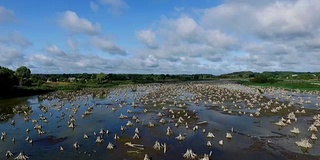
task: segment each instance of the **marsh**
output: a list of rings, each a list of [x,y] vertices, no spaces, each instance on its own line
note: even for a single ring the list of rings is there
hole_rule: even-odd
[[[319,108],[315,104],[320,102],[320,93],[315,91],[311,92],[292,91],[269,88],[248,87],[227,82],[186,82],[182,83],[136,85],[132,91],[132,86],[122,86],[105,89],[87,89],[70,92],[55,92],[47,94],[16,99],[1,99],[1,114],[0,132],[7,134],[0,142],[0,155],[4,158],[9,149],[13,154],[12,158],[17,157],[20,152],[24,152],[30,159],[61,159],[143,159],[146,154],[152,159],[182,159],[186,157],[199,159],[205,157],[212,159],[236,159],[240,156],[244,159],[317,159],[320,144],[316,139],[312,140],[311,136],[315,137],[319,136],[318,132],[307,130],[318,118]],[[295,143],[306,138],[312,144],[312,148],[299,147]],[[292,128],[299,128],[299,134],[291,133]],[[294,111],[296,121],[288,121]],[[184,156],[185,152],[192,150],[192,156]],[[284,122],[285,126],[274,125],[279,121]],[[25,142],[27,137],[32,139],[32,143]],[[276,108],[277,112],[270,112]]]

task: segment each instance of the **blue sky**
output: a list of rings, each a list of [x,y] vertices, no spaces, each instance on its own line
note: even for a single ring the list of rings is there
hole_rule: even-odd
[[[4,66],[14,70],[18,67],[24,65],[29,67],[33,73],[149,73],[188,74],[201,73],[218,74],[249,70],[258,72],[265,71],[319,71],[320,65],[320,23],[317,19],[317,15],[320,11],[320,1],[300,0],[206,0],[199,1],[189,0],[100,0],[66,1],[59,0],[50,2],[38,0],[19,1],[15,0],[1,0],[0,5],[0,66]]]

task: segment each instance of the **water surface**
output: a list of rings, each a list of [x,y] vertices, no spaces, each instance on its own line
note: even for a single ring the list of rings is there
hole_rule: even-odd
[[[267,90],[263,93],[259,93],[254,89],[227,83],[220,84],[212,83],[181,83],[162,85],[158,84],[121,87],[110,89],[85,90],[72,93],[65,93],[59,92],[46,95],[34,96],[16,99],[0,100],[0,106],[1,116],[0,131],[7,134],[6,138],[0,142],[0,157],[5,158],[5,154],[8,149],[14,153],[14,157],[8,159],[12,159],[23,151],[32,159],[91,159],[142,159],[146,153],[153,159],[184,159],[183,154],[190,148],[201,158],[205,154],[212,152],[212,159],[266,159],[292,159],[292,157],[299,157],[299,159],[317,159],[319,154],[319,141],[310,141],[314,146],[306,152],[294,144],[297,140],[310,137],[311,133],[308,128],[312,122],[312,117],[319,113],[315,104],[320,102],[319,95],[312,93],[299,93],[276,90]],[[305,109],[307,114],[296,114],[298,121],[281,128],[273,124],[282,117],[286,118],[287,113],[297,110]],[[292,106],[277,113],[272,113],[267,109],[262,109],[269,103],[270,108],[288,104],[292,102]],[[165,154],[152,148],[156,141],[167,144],[168,149]],[[101,129],[107,130],[111,133],[102,136],[104,142],[100,144],[95,141]],[[144,150],[139,150],[123,145],[128,142],[144,145]],[[294,126],[300,129],[302,133],[295,135],[289,132]],[[67,127],[71,117],[75,118],[75,129]],[[136,127],[140,130],[140,139],[132,139]],[[39,135],[36,129],[34,129],[35,124],[41,125],[44,134]],[[109,141],[116,146],[113,150],[106,150]],[[174,134],[170,136],[165,135],[167,127],[171,128]],[[185,135],[185,140],[179,141],[174,138],[180,134]],[[212,132],[216,137],[209,139],[207,138],[208,132]],[[225,138],[228,131],[233,135],[232,139]],[[77,149],[72,146],[77,141],[81,146]],[[33,141],[32,145],[25,140],[29,136]],[[132,118],[135,115],[141,122],[137,123]],[[119,119],[120,114],[126,115],[127,119]],[[133,126],[126,126],[128,120],[133,122]],[[166,120],[165,124],[158,123],[161,118]],[[197,123],[206,120],[207,124],[197,125]],[[89,109],[92,114],[82,116]],[[120,131],[120,126],[127,127],[125,131]],[[260,116],[254,115],[260,107]],[[183,123],[178,123],[179,117],[183,117]],[[218,144],[220,140],[224,140],[224,146]],[[206,145],[207,141],[211,141],[211,148]],[[163,118],[158,116],[159,111],[164,114]],[[155,127],[149,127],[149,122],[154,123]],[[119,136],[118,140],[113,139],[115,134]],[[88,139],[83,138],[84,134],[89,135]],[[196,124],[200,129],[193,130]],[[65,151],[58,150],[61,145]],[[310,103],[301,102],[301,100],[312,102]],[[139,153],[128,153],[135,150]],[[44,116],[47,121],[41,120]],[[14,137],[16,142],[11,142]],[[32,120],[38,120],[34,124]],[[248,104],[249,100],[253,104]],[[170,113],[170,109],[175,113]],[[11,124],[14,119],[15,124]],[[27,128],[31,132],[26,132]]]

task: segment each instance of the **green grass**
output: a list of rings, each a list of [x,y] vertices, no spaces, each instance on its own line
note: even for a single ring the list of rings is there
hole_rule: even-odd
[[[122,83],[112,83],[102,84],[84,83],[69,83],[61,84],[57,83],[55,84],[50,83],[46,84],[41,85],[43,86],[35,87],[30,87],[32,88],[48,90],[58,91],[62,90],[63,91],[73,91],[82,89],[87,88],[105,88],[117,86],[121,84]]]
[[[129,80],[127,81],[114,81],[111,83],[102,84],[90,83],[81,83],[59,82],[55,82],[45,83],[41,85],[37,85],[26,87],[15,87],[10,89],[10,91],[2,92],[4,93],[0,94],[0,98],[3,97],[18,97],[41,94],[56,91],[73,91],[80,90],[86,88],[106,88],[113,87],[121,85],[142,84],[147,83],[151,83],[151,82],[142,81],[134,82]],[[241,80],[241,84],[250,86],[273,87],[295,90],[295,89],[312,91],[313,90],[319,90],[320,92],[320,87],[319,82],[311,81],[313,82],[307,81],[277,81],[274,83],[256,83],[244,80]],[[175,82],[177,81],[171,81],[159,82],[159,81],[156,83]],[[155,83],[154,80],[152,83]]]
[[[281,88],[285,89],[296,90],[296,89],[309,91],[320,90],[320,85],[315,84],[310,82],[304,81],[298,81],[300,82],[294,81],[295,82],[289,81],[280,81],[273,83],[255,83],[248,81],[242,81],[241,84],[251,86],[271,87]]]
[[[125,83],[120,83],[114,82],[116,83],[101,84],[97,84],[89,83],[85,84],[81,83],[45,83],[41,85],[28,86],[18,87],[11,87],[4,90],[0,90],[0,99],[3,98],[23,97],[26,96],[36,95],[57,91],[73,91],[80,90],[86,88],[107,88],[116,86],[124,84]]]

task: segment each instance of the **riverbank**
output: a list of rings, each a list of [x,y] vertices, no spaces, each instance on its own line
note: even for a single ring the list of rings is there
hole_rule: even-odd
[[[133,81],[127,80],[129,81],[114,81],[111,83],[100,84],[94,83],[79,83],[73,82],[75,83],[67,82],[48,82],[41,85],[30,86],[26,87],[13,87],[0,90],[0,98],[11,98],[29,96],[43,94],[56,91],[73,91],[80,90],[86,88],[106,88],[113,87],[121,85],[142,84],[153,83],[168,83],[187,82],[185,81],[137,81]],[[246,86],[272,87],[293,90],[319,91],[320,91],[320,83],[308,81],[278,81],[274,83],[255,83],[248,80],[242,79],[227,79],[224,81],[233,81]],[[209,81],[220,81],[217,79],[210,79]],[[223,81],[225,79],[219,79]],[[203,81],[202,79],[197,81]]]
[[[46,82],[40,85],[36,85],[20,87],[17,86],[4,89],[3,88],[0,92],[0,98],[12,98],[28,96],[43,94],[56,91],[74,91],[83,89],[88,88],[104,88],[115,87],[121,85],[143,84],[156,83],[174,83],[190,81],[190,82],[195,81],[214,80],[216,79],[210,79],[188,80],[177,80],[173,79],[171,80],[136,80],[134,81],[130,80],[114,81],[107,83],[100,84],[96,83],[89,83],[67,82]]]
[[[47,88],[29,87],[13,87],[9,88],[3,89],[0,91],[0,99],[7,98],[12,98],[19,97],[30,96],[34,95],[43,94],[54,91],[55,90]]]
[[[73,91],[80,90],[86,88],[105,88],[110,87],[117,86],[121,83],[101,84],[91,84],[73,83],[46,83],[39,86],[34,86],[16,87],[12,87],[4,89],[0,91],[0,98],[12,98],[28,96],[37,95],[43,94],[56,91]]]

